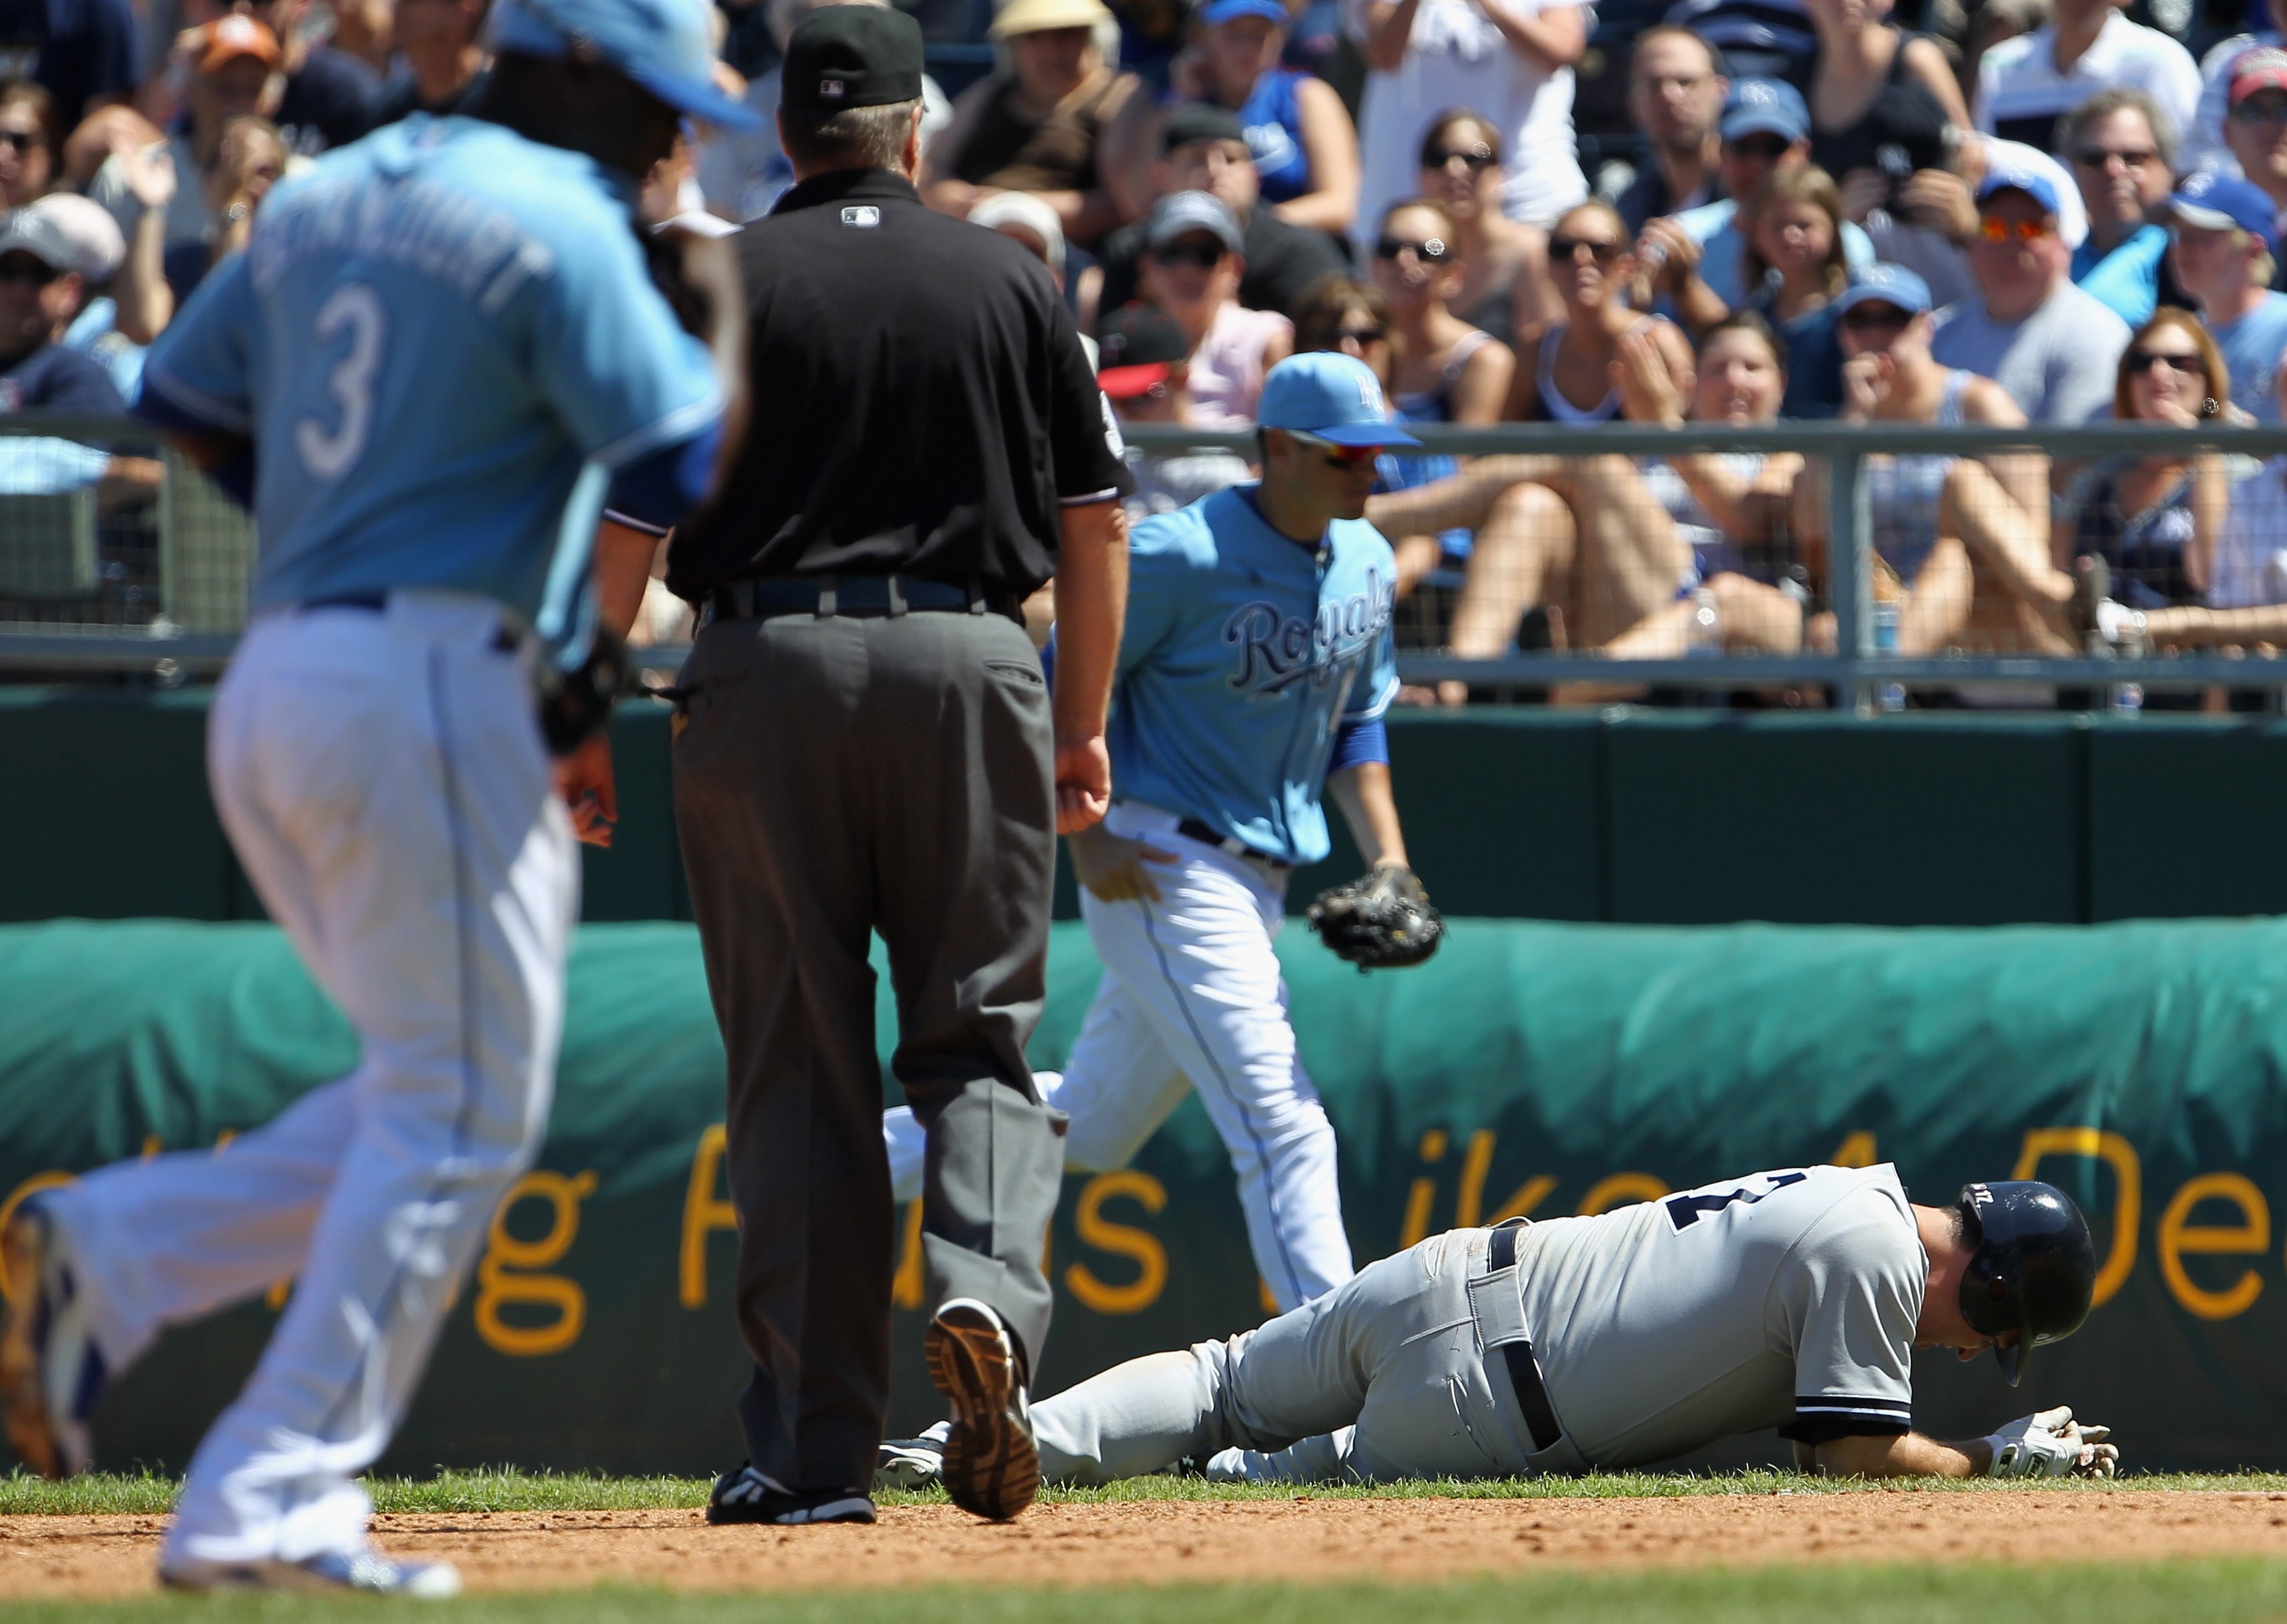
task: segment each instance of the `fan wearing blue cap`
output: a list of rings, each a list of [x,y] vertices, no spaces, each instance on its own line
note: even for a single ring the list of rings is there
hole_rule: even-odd
[[[1232,1156],[1256,1268],[1282,1311],[1326,1294],[1353,1273],[1337,1184],[1334,1133],[1296,1050],[1273,947],[1292,868],[1322,860],[1330,850],[1324,800],[1341,805],[1360,853],[1397,883],[1412,884],[1390,783],[1383,717],[1397,690],[1391,630],[1396,570],[1389,543],[1361,517],[1382,447],[1418,444],[1393,424],[1375,375],[1354,357],[1317,352],[1285,360],[1268,374],[1260,400],[1261,483],[1231,487],[1138,525],[1130,539],[1128,597],[1109,731],[1114,802],[1103,823],[1068,838],[1091,943],[1106,972],[1059,1085],[1043,1097],[1071,1117],[1065,1145],[1070,1166],[1120,1167],[1183,1099],[1191,1081]]]
[[[2128,342],[2129,329],[2117,313],[2070,281],[2071,249],[2061,230],[2066,192],[2077,192],[2052,162],[2020,163],[2006,154],[1990,163],[1976,188],[1977,225],[1967,256],[1976,292],[1941,311],[1931,352],[1940,363],[1990,376],[2005,389],[2030,422],[2075,424],[2109,410],[2118,356]]]
[[[90,1466],[89,1412],[162,1328],[295,1276],[296,1290],[249,1382],[198,1446],[158,1557],[168,1586],[438,1596],[458,1588],[449,1564],[398,1562],[372,1549],[362,1474],[390,1445],[492,1216],[532,1161],[546,1130],[580,875],[576,842],[609,814],[610,762],[599,732],[625,664],[598,625],[593,551],[605,495],[640,519],[671,527],[709,494],[744,345],[736,265],[719,242],[682,249],[693,336],[656,285],[631,216],[640,180],[672,149],[682,117],[743,118],[712,86],[705,0],[498,0],[494,73],[472,117],[416,115],[328,154],[269,192],[243,250],[218,263],[149,352],[138,408],[253,511],[261,537],[249,625],[214,701],[210,774],[222,822],[263,903],[357,1030],[360,1064],[241,1137],[233,1157],[186,1153],[119,1163],[22,1210],[1,1240],[26,1312],[0,1309],[0,1414],[20,1460],[59,1477]],[[640,588],[654,543],[645,535],[606,558],[616,588]]]
[[[2275,379],[2283,348],[2287,348],[2287,295],[2271,290],[2278,247],[2275,205],[2263,190],[2239,178],[2205,170],[2185,178],[2164,208],[2172,239],[2169,252],[2177,281],[2194,301],[2228,368],[2231,401],[2261,422],[2281,421]]]
[[[1341,234],[1349,227],[1356,214],[1359,179],[1357,134],[1341,97],[1321,78],[1282,65],[1292,18],[1282,0],[1209,0],[1192,14],[1202,28],[1195,51],[1204,99],[1232,111],[1239,121],[1260,179],[1260,195],[1289,225]],[[1146,98],[1137,98],[1120,123],[1147,126],[1155,117]],[[1122,147],[1143,144],[1141,129]]]

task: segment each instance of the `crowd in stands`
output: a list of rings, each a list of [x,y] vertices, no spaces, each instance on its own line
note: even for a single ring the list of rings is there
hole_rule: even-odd
[[[919,190],[930,205],[1021,242],[1058,282],[1123,420],[1245,429],[1267,368],[1294,350],[1342,350],[1365,360],[1407,424],[1747,424],[1792,419],[2026,427],[2114,417],[2191,427],[2281,421],[2287,330],[2287,0],[2160,8],[2177,33],[2104,0],[1610,0],[1606,19],[1579,0],[903,0],[932,43]],[[136,390],[142,353],[216,261],[241,246],[269,189],[319,154],[402,119],[461,111],[483,83],[487,0],[75,0],[0,9],[0,409],[116,410]],[[1651,655],[1832,646],[1826,590],[1827,471],[1817,457],[1388,456],[1372,515],[1397,544],[1401,621],[1412,640],[1489,657],[1523,646]],[[2024,450],[1985,456],[1875,456],[1867,462],[1882,644],[1904,651],[2073,652],[2091,644],[2231,647],[2287,641],[2287,468],[2188,452],[2090,463]],[[645,194],[645,210],[728,229],[766,212],[794,180],[771,122],[785,40],[813,5],[885,0],[720,0],[722,83],[767,117],[751,136],[697,127]],[[1247,476],[1243,455],[1203,452],[1139,464],[1138,512],[1163,511]],[[1607,86],[1592,129],[1574,127],[1590,83]]]

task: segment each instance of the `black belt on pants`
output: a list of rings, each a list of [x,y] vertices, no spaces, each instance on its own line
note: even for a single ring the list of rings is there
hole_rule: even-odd
[[[1505,1343],[1500,1349],[1536,1451],[1545,1451],[1558,1442],[1562,1436],[1531,1344],[1526,1340]],[[1491,1232],[1487,1255],[1488,1272],[1497,1272],[1515,1265],[1518,1226],[1512,1224],[1495,1228]]]
[[[1223,835],[1199,820],[1186,818],[1178,822],[1176,832],[1184,837],[1222,850],[1230,854],[1262,864],[1278,873],[1290,872],[1294,865],[1257,851],[1238,839]]]
[[[831,575],[767,577],[737,581],[715,590],[701,608],[700,625],[728,620],[762,620],[797,614],[819,617],[896,617],[909,613],[998,613],[1022,623],[1021,601],[1010,594],[996,599],[978,589],[892,573],[885,575]]]

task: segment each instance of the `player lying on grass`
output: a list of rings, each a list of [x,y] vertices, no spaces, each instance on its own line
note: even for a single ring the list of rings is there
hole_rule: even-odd
[[[1199,1462],[1212,1478],[1278,1482],[1492,1477],[1633,1467],[1671,1460],[1725,1438],[1777,1425],[1804,1470],[1855,1476],[2110,1476],[2118,1458],[2104,1428],[2077,1425],[2064,1407],[2029,1416],[1982,1438],[1945,1444],[1911,1430],[1912,1348],[1951,1346],[1965,1361],[1990,1348],[2014,1386],[2033,1348],[2071,1334],[2089,1312],[2096,1267],[2086,1223],[2067,1196],[2036,1181],[1968,1185],[1950,1207],[1911,1205],[1891,1165],[1862,1169],[1820,1167],[1757,1173],[1595,1216],[1450,1232],[1374,1264],[1328,1295],[1230,1339],[1128,1361],[1033,1407],[1043,1471],[1050,1481],[1094,1484]],[[905,1483],[925,1475],[930,1439],[884,1447],[883,1476]]]

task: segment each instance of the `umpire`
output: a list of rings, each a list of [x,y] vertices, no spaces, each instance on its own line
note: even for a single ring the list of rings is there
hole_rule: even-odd
[[[670,543],[668,584],[700,613],[673,745],[677,826],[729,1069],[728,1168],[740,1237],[736,1311],[756,1370],[739,1406],[750,1462],[716,1484],[710,1522],[873,1521],[868,1489],[887,1414],[894,1213],[882,1139],[869,931],[884,939],[900,1026],[892,1066],[928,1136],[922,1243],[931,1304],[927,1363],[954,1409],[945,1481],[957,1505],[1000,1519],[1029,1506],[1040,1483],[1025,1386],[1050,1322],[1042,1247],[1061,1183],[1063,1117],[1041,1103],[1025,1055],[1041,1006],[1055,836],[1100,819],[1110,790],[1103,728],[1125,596],[1124,466],[1109,413],[1048,272],[1010,238],[930,212],[916,194],[923,44],[911,18],[879,6],[828,6],[798,25],[786,54],[779,131],[799,183],[739,243],[750,300],[751,427],[715,507]],[[1054,574],[1062,630],[1054,710],[1020,604]]]

